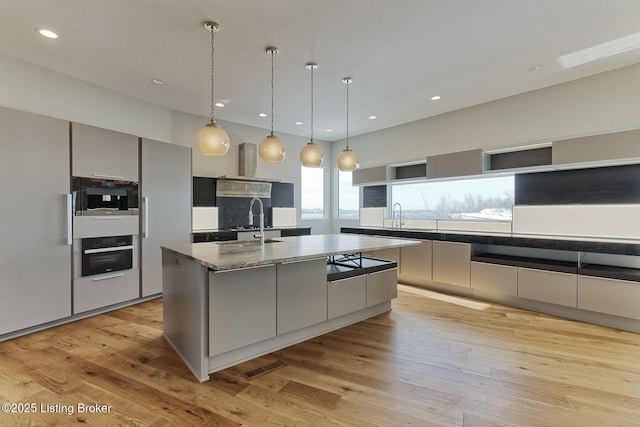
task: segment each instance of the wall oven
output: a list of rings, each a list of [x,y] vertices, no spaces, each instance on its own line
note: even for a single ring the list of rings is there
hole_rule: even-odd
[[[88,238],[83,238],[81,245],[82,249],[81,276],[87,276],[123,270],[131,269],[133,265],[133,235],[126,235],[124,236],[96,237]]]

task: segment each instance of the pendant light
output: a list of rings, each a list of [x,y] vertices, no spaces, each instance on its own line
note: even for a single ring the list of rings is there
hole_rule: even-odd
[[[347,112],[346,117],[346,148],[338,155],[337,160],[337,166],[339,170],[345,172],[349,171],[353,171],[359,167],[358,161],[356,153],[352,151],[349,147],[349,86],[353,80],[351,77],[343,77],[342,82],[346,84],[346,107],[347,105],[346,112]]]
[[[266,52],[271,58],[271,132],[259,145],[258,151],[260,157],[264,162],[271,163],[275,163],[282,162],[286,156],[286,148],[283,142],[278,137],[274,135],[274,58],[280,51],[275,47],[267,47]]]
[[[322,149],[314,140],[313,121],[314,117],[313,110],[314,105],[313,74],[318,67],[316,63],[312,62],[308,62],[305,66],[311,73],[311,127],[310,140],[303,148],[300,153],[300,161],[303,166],[308,167],[320,167],[324,157],[324,153]]]
[[[196,143],[200,153],[206,156],[222,156],[228,151],[229,145],[229,137],[227,133],[216,124],[214,109],[214,34],[220,30],[220,26],[214,22],[208,21],[204,23],[204,28],[211,33],[211,96],[210,123],[201,129],[196,136]]]

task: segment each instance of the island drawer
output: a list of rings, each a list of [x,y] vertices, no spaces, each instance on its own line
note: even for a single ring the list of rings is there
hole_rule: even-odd
[[[365,309],[367,305],[367,278],[364,274],[359,276],[351,277],[328,282],[328,318],[331,319],[360,310]]]
[[[367,274],[367,294],[366,303],[367,307],[371,307],[381,303],[386,302],[397,297],[397,267],[390,269]]]

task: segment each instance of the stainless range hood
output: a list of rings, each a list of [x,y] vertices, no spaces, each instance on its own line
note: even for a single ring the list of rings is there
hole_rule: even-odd
[[[216,197],[238,197],[247,198],[252,197],[267,198],[271,198],[271,182],[259,182],[243,180],[223,178],[219,178],[216,183]]]
[[[222,176],[218,177],[216,185],[216,197],[248,197],[271,198],[271,182],[275,181],[258,178],[255,175],[257,168],[257,144],[245,143],[239,144],[238,169],[238,176]]]
[[[258,154],[258,149],[256,144],[244,142],[239,144],[238,159],[238,175],[233,176],[229,175],[219,176],[218,179],[226,180],[247,181],[272,182],[280,182],[276,179],[269,179],[256,177]]]

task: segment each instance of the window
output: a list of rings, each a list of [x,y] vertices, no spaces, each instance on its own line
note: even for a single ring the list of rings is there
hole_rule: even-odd
[[[325,218],[325,194],[324,190],[325,172],[324,168],[314,168],[301,166],[301,219],[320,219]]]
[[[359,197],[360,192],[358,187],[352,185],[352,171],[344,172],[338,170],[338,203],[337,218],[340,219],[355,220],[359,219],[359,206],[360,202]]]
[[[401,204],[404,218],[409,219],[435,219],[497,221],[511,221],[514,198],[514,176],[509,176],[471,179],[404,184],[393,184],[392,189],[392,205],[397,202]]]

